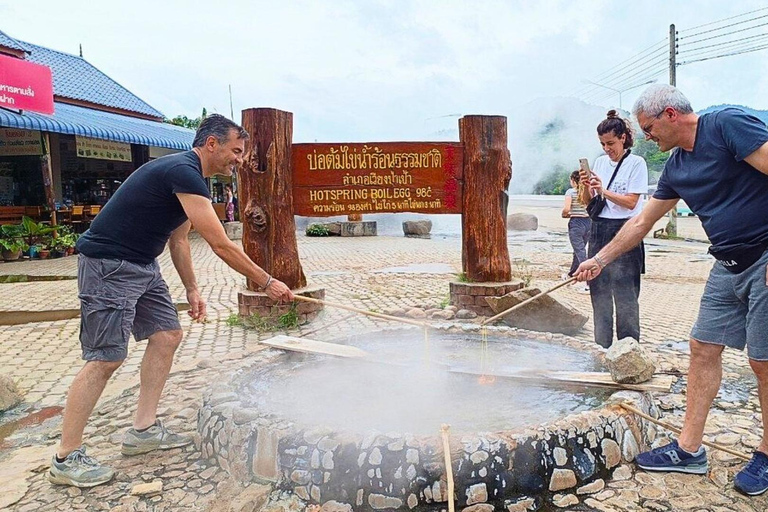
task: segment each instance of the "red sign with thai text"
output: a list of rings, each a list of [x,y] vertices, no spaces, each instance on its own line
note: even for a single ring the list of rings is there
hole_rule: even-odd
[[[0,107],[19,110],[27,110],[49,115],[54,113],[52,74],[49,67],[25,61],[21,59],[0,55]]]
[[[294,214],[302,216],[318,217],[353,214],[409,212],[432,213],[462,213],[463,147],[460,143],[427,142],[386,142],[382,143],[316,143],[292,145]]]

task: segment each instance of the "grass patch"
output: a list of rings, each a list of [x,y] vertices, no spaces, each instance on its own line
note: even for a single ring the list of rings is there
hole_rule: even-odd
[[[300,324],[299,315],[296,310],[296,304],[294,303],[289,311],[279,316],[263,316],[256,314],[248,316],[243,316],[236,314],[231,314],[226,320],[227,325],[233,327],[237,326],[262,332],[267,332],[296,329]]]
[[[457,280],[458,282],[467,283],[471,282],[467,276],[466,273],[462,272],[458,274],[457,275]]]

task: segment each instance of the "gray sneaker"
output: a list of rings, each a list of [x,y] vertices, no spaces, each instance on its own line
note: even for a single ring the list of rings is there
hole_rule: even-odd
[[[155,424],[144,431],[140,432],[132,428],[127,431],[122,444],[121,453],[127,456],[143,454],[156,450],[164,450],[186,446],[193,443],[193,439],[189,436],[176,434],[168,430],[157,418]]]
[[[114,477],[114,470],[108,467],[103,466],[94,459],[86,455],[85,448],[86,447],[82,446],[69,454],[63,462],[58,462],[55,455],[53,456],[50,470],[48,476],[49,481],[54,484],[73,486],[83,488],[89,488],[109,482]]]

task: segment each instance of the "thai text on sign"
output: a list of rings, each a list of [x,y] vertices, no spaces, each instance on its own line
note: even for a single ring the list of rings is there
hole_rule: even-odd
[[[130,162],[132,161],[131,144],[76,136],[76,144],[77,156],[83,158],[89,158]]]
[[[0,128],[0,156],[16,156],[39,155],[43,155],[43,148],[41,140],[41,132],[32,130],[28,130],[9,128]]]
[[[52,75],[49,67],[0,54],[0,107],[19,110],[28,110],[45,114],[54,114]]]
[[[423,213],[461,213],[463,148],[457,143],[407,142],[389,142],[385,143],[356,143],[294,144],[292,148],[294,214],[305,216],[327,216],[366,213],[418,212]]]

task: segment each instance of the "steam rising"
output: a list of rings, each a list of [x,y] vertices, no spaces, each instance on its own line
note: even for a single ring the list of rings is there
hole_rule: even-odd
[[[477,376],[448,372],[448,366],[479,371],[480,353],[479,337],[469,339],[455,335],[430,336],[430,345],[426,348],[420,331],[386,333],[376,333],[351,341],[373,355],[374,362],[290,355],[291,362],[255,377],[251,385],[244,390],[258,409],[307,426],[326,426],[342,431],[364,432],[369,430],[407,432],[426,435],[436,433],[442,423],[450,423],[455,432],[508,430],[541,423],[568,413],[597,406],[600,401],[595,393],[581,394],[557,388],[527,386],[518,381],[499,378],[491,385],[481,385]],[[503,337],[489,337],[489,355],[495,370],[530,368],[593,370],[595,362],[587,354],[563,347]]]

